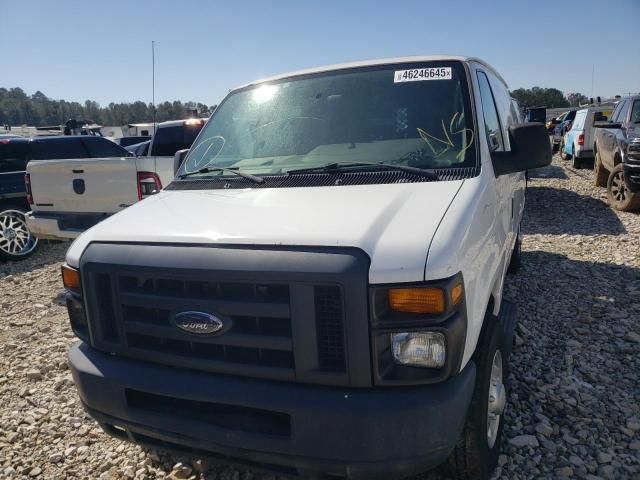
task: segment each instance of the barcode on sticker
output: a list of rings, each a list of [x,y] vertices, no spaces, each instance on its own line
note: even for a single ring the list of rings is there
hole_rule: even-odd
[[[433,80],[450,80],[452,77],[452,71],[451,67],[431,67],[427,68],[413,69],[408,70],[394,71],[394,83]]]

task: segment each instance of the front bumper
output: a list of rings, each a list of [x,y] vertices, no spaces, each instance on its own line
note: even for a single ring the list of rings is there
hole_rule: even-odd
[[[634,193],[640,193],[640,163],[636,164],[632,164],[625,162],[623,165],[623,172],[625,180],[626,185],[629,190]]]
[[[68,239],[74,239],[87,229],[96,224],[108,216],[107,214],[71,214],[40,212],[29,212],[26,217],[29,230],[37,237],[43,239],[61,240]]]
[[[475,379],[475,365],[472,361],[457,375],[439,384],[393,388],[354,388],[317,386],[295,383],[259,380],[171,368],[101,353],[84,343],[77,343],[69,351],[69,364],[82,401],[86,409],[109,434],[149,446],[217,459],[223,463],[238,464],[254,469],[275,471],[288,476],[320,476],[328,474],[357,479],[384,479],[401,477],[432,468],[446,459],[460,435],[473,390]]]

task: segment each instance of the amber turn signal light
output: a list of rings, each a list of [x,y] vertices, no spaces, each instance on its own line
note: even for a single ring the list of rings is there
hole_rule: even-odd
[[[456,284],[451,290],[450,293],[451,301],[452,305],[456,305],[462,300],[463,296],[463,288],[462,283],[458,283],[460,284]]]
[[[61,269],[62,271],[63,283],[65,288],[70,291],[77,294],[81,294],[81,287],[80,276],[79,271],[64,264]]]
[[[439,314],[445,312],[445,294],[443,290],[439,288],[426,288],[417,287],[413,288],[396,288],[388,290],[388,298],[390,307],[393,311],[412,313],[420,313]]]

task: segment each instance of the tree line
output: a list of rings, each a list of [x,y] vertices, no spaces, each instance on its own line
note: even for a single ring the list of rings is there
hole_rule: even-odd
[[[106,106],[101,106],[95,101],[87,100],[83,103],[51,99],[39,91],[29,96],[20,88],[0,88],[0,124],[44,126],[49,125],[63,125],[68,119],[89,120],[102,125],[123,125],[131,123],[153,122],[153,104],[140,101],[129,103],[110,103]],[[536,86],[530,89],[519,88],[511,92],[512,96],[524,107],[545,106],[549,108],[575,107],[588,102],[587,97],[579,93],[571,93],[566,96],[557,88],[544,88]],[[215,104],[210,106],[199,102],[166,101],[156,105],[156,121],[163,121],[191,117],[193,111],[197,109],[197,116],[208,117],[215,108]]]
[[[153,104],[140,101],[129,103],[110,103],[106,106],[101,106],[96,101],[87,100],[83,103],[52,99],[40,91],[29,96],[20,88],[0,88],[0,125],[8,124],[15,126],[24,124],[34,126],[63,125],[68,119],[83,120],[89,120],[101,125],[124,125],[130,123],[144,123],[153,121]],[[215,108],[199,102],[166,101],[156,105],[156,122],[186,118],[188,119],[196,109],[198,116],[208,117]]]
[[[585,95],[576,92],[565,95],[559,90],[555,88],[544,88],[536,86],[530,89],[525,89],[521,88],[511,91],[512,97],[516,99],[522,107],[528,107],[545,106],[548,108],[557,108],[576,107],[588,103],[589,99]]]

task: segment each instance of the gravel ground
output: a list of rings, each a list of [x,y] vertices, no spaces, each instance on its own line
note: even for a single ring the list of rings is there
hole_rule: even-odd
[[[493,477],[508,479],[574,477],[615,479],[640,478],[640,240],[640,215],[609,210],[604,190],[593,186],[591,170],[572,170],[555,158],[553,165],[532,175],[524,224],[523,268],[508,279],[505,296],[519,305],[519,322],[509,381],[510,391],[500,466]],[[32,258],[21,263],[0,263],[0,478],[113,479],[189,478],[243,480],[272,479],[276,477],[208,464],[205,460],[178,458],[108,438],[81,408],[66,362],[65,350],[74,341],[63,305],[59,268],[68,244],[47,244]],[[429,480],[440,478],[436,472],[422,477]]]

